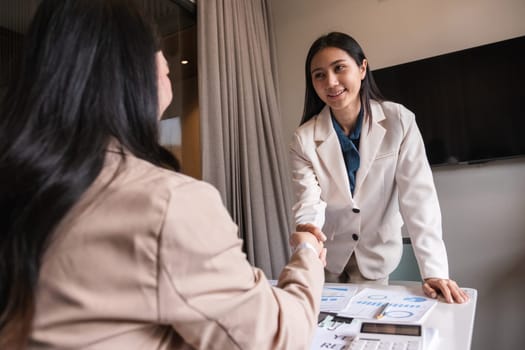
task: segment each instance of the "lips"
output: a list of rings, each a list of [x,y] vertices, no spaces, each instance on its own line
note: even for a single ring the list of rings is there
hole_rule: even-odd
[[[343,89],[336,92],[328,93],[327,92],[327,96],[330,98],[336,98],[343,94],[345,91],[346,93],[346,89]]]

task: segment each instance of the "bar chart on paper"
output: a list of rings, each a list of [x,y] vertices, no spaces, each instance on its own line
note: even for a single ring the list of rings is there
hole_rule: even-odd
[[[387,302],[388,306],[381,320],[391,322],[420,323],[437,303],[435,299],[428,298],[423,296],[377,289],[365,288],[356,295],[352,299],[346,308],[338,313],[342,316],[364,319],[373,319]]]
[[[358,289],[358,285],[348,284],[330,283],[326,283],[323,287],[322,295],[320,303],[320,312],[338,312],[342,310],[347,306],[351,299],[356,293]],[[278,280],[269,280],[270,286],[277,286]]]
[[[346,284],[326,283],[323,288],[323,289],[320,307],[320,311],[331,312],[338,312],[344,309],[348,304],[359,288],[355,285]]]

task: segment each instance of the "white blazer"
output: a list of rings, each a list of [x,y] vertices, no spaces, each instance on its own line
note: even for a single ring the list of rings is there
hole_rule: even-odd
[[[385,278],[398,266],[402,253],[402,237],[401,228],[404,222],[412,242],[422,277],[448,278],[448,264],[446,250],[442,238],[441,213],[430,167],[426,157],[423,140],[415,121],[415,115],[403,106],[396,103],[371,101],[372,117],[364,118],[359,146],[360,166],[356,175],[356,187],[352,195],[339,141],[332,124],[329,107],[325,106],[321,112],[296,130],[290,147],[291,153],[293,187],[296,199],[293,209],[296,224],[311,223],[321,228],[328,238],[325,244],[328,250],[326,269],[333,273],[341,273],[354,251],[361,275],[371,279]]]

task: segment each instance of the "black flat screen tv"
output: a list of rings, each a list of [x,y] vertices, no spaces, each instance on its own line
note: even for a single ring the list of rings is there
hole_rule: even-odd
[[[495,159],[525,156],[525,36],[511,39],[393,66],[372,71],[374,79],[386,99],[401,103],[415,113],[418,126],[422,134],[429,160],[432,165],[439,165],[463,163],[477,163]]]

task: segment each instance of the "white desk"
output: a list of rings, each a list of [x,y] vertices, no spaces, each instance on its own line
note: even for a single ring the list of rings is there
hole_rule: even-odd
[[[471,298],[466,304],[448,304],[442,300],[435,307],[424,321],[423,326],[436,329],[438,330],[438,340],[434,349],[453,350],[469,350],[471,347],[471,343],[477,299],[477,291],[473,289],[467,288]],[[396,281],[388,286],[383,286],[375,284],[359,284],[360,289],[367,287],[378,289],[396,289],[402,291],[407,291],[412,294],[424,296],[421,283],[417,282],[402,282]]]
[[[460,350],[467,350],[471,348],[471,343],[473,331],[477,298],[477,291],[474,289],[467,288],[471,298],[466,304],[448,304],[441,299],[437,306],[431,312],[423,324],[423,326],[438,329],[439,335],[439,340],[435,349]],[[421,283],[417,282],[392,282],[400,285],[391,285],[386,288],[399,288],[423,295]]]

